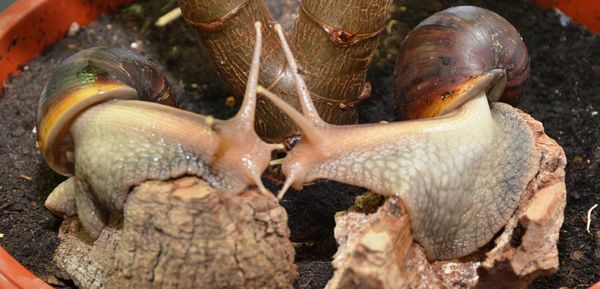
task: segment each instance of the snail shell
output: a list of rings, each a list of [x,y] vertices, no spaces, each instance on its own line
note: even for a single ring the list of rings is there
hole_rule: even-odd
[[[447,9],[430,16],[409,33],[404,41],[396,62],[393,85],[401,119],[410,119],[436,116],[451,110],[464,103],[464,91],[473,79],[495,69],[504,69],[506,77],[504,80],[494,84],[488,90],[488,96],[493,100],[516,102],[516,97],[524,87],[529,73],[529,59],[526,47],[519,33],[508,21],[492,11],[472,6],[461,6]]]
[[[135,99],[175,106],[175,97],[171,91],[168,81],[160,71],[156,64],[145,58],[126,49],[102,47],[82,50],[63,61],[56,69],[50,78],[39,99],[36,120],[38,145],[50,167],[57,172],[64,175],[73,174],[72,145],[68,131],[75,118],[82,112],[93,105],[112,99]]]

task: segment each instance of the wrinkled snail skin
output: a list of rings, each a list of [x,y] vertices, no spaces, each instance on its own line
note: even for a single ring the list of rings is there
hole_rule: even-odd
[[[88,215],[87,211],[101,211],[120,212],[130,189],[146,180],[165,180],[190,175],[202,177],[212,186],[224,192],[233,193],[239,192],[246,188],[247,180],[235,170],[228,171],[211,165],[211,161],[217,158],[220,142],[218,134],[208,125],[204,117],[176,109],[145,102],[129,100],[117,100],[97,105],[89,109],[74,122],[71,130],[74,146],[75,176],[84,188],[94,194],[76,194],[77,208],[84,211],[78,212],[84,226]],[[94,226],[99,229],[103,227]]]
[[[282,161],[282,170],[287,178],[279,197],[291,186],[299,188],[304,184],[319,179],[327,179],[363,187],[385,196],[396,196],[404,203],[409,214],[414,237],[424,248],[429,259],[449,259],[468,255],[489,242],[514,211],[529,181],[537,170],[537,152],[534,148],[534,138],[527,125],[513,109],[504,104],[489,104],[486,92],[503,83],[506,74],[500,69],[495,69],[464,83],[459,97],[469,98],[464,104],[455,110],[439,117],[393,123],[338,126],[325,123],[319,117],[309,96],[301,75],[297,73],[296,78],[303,114],[298,112],[264,88],[259,87],[258,92],[268,98],[290,116],[304,132],[303,138]],[[290,51],[286,49],[284,35],[279,33],[291,67],[297,67]]]
[[[225,193],[240,193],[250,185],[256,185],[263,193],[267,192],[259,178],[271,159],[271,151],[281,146],[268,144],[260,140],[254,130],[254,116],[256,100],[255,92],[261,46],[260,24],[257,24],[257,42],[245,98],[240,110],[233,118],[223,121],[206,117],[172,107],[145,101],[115,98],[94,105],[77,114],[68,130],[73,166],[73,176],[53,191],[46,204],[51,210],[60,214],[77,214],[80,221],[91,237],[95,239],[110,220],[120,215],[130,189],[146,180],[166,180],[188,175],[197,176],[205,180],[213,187]],[[75,206],[60,204],[60,200],[74,199]],[[49,109],[48,114],[54,113]],[[75,197],[64,196],[71,194]]]
[[[363,187],[385,196],[398,196],[405,205],[409,214],[415,239],[424,247],[429,259],[451,259],[469,254],[489,241],[505,222],[515,209],[528,182],[535,173],[535,163],[530,163],[530,155],[534,155],[532,137],[526,125],[502,104],[494,104],[491,113],[485,95],[468,102],[457,111],[447,116],[421,121],[373,126],[358,126],[354,128],[336,127],[321,128],[322,133],[329,136],[327,142],[315,144],[302,143],[284,160],[282,167],[284,174],[298,185],[320,179],[327,179]],[[316,150],[324,157],[319,159],[307,158],[306,155],[317,155]]]
[[[400,119],[411,119],[435,116],[449,111],[463,103],[465,99],[457,98],[461,94],[456,91],[467,81],[492,69],[502,69],[506,71],[506,88],[488,93],[488,97],[498,99],[502,93],[501,101],[515,104],[517,95],[521,92],[526,84],[530,68],[527,49],[518,31],[506,20],[494,12],[482,8],[470,6],[461,6],[447,9],[430,16],[413,29],[404,40],[396,62],[393,85],[398,106]]]

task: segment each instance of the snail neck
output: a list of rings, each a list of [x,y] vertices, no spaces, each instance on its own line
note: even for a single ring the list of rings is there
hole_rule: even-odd
[[[127,100],[123,101],[119,100],[97,105],[85,111],[73,124],[70,131],[73,141],[74,149],[73,153],[76,176],[87,183],[104,207],[120,210],[130,188],[146,180],[165,180],[187,175],[193,175],[203,178],[214,187],[224,192],[238,192],[246,188],[246,181],[233,170],[227,170],[211,166],[218,151],[220,142],[217,134],[212,128],[218,120],[204,117],[177,109],[147,102]]]
[[[324,128],[325,140],[316,144],[312,143],[302,143],[294,149],[283,164],[283,169],[287,176],[294,174],[298,180],[297,184],[318,179],[328,179],[363,187],[385,195],[396,195],[408,190],[411,182],[420,181],[410,176],[414,174],[426,174],[430,168],[435,168],[472,156],[479,158],[487,152],[495,138],[495,126],[485,94],[481,94],[465,104],[454,112],[437,118],[381,124],[338,126],[330,125]]]
[[[515,109],[503,104],[494,104],[491,110],[484,94],[466,103],[454,113],[438,118],[389,124],[359,125],[350,128],[329,126],[327,142],[312,146],[307,142],[293,151],[293,158],[284,162],[284,173],[299,183],[320,179],[327,179],[363,187],[386,196],[398,196],[405,206],[410,216],[411,225],[415,238],[424,248],[429,259],[446,259],[459,257],[469,254],[489,241],[514,211],[528,183],[533,177],[537,169],[533,137],[527,125]],[[298,155],[310,156],[302,159]]]

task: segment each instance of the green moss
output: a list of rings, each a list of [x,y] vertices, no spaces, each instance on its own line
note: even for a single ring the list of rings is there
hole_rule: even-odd
[[[370,214],[376,212],[379,207],[385,202],[385,197],[369,191],[364,194],[357,197],[356,198],[353,206],[348,209],[349,212],[357,212],[366,214]]]

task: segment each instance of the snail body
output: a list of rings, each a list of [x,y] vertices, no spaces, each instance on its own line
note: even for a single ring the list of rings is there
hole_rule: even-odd
[[[436,116],[451,111],[462,104],[469,97],[461,91],[470,80],[493,69],[503,69],[507,77],[495,86],[495,90],[487,93],[490,99],[514,103],[518,94],[524,89],[529,73],[530,65],[526,46],[516,29],[505,19],[493,12],[482,8],[470,6],[458,6],[439,12],[424,20],[411,31],[404,40],[396,62],[393,85],[399,113],[400,119],[411,119]]]
[[[282,170],[287,178],[279,197],[291,186],[299,188],[305,183],[320,179],[327,179],[363,187],[382,195],[397,198],[407,207],[414,237],[423,246],[428,259],[449,259],[468,255],[488,242],[514,212],[527,185],[537,170],[539,154],[534,148],[534,138],[527,125],[515,110],[505,104],[489,103],[489,92],[495,93],[503,88],[506,80],[506,71],[502,69],[492,69],[470,78],[456,89],[462,103],[453,110],[437,117],[391,123],[340,126],[325,123],[319,116],[310,98],[300,73],[294,74],[302,110],[302,114],[260,86],[257,93],[264,95],[289,115],[304,132],[303,138],[282,161]],[[291,70],[297,67],[283,35],[279,34]],[[466,9],[467,14],[474,9]]]
[[[41,99],[38,131],[40,147],[52,168],[67,168],[66,173],[73,176],[57,187],[49,197],[45,205],[58,214],[77,214],[83,226],[94,240],[112,217],[119,216],[130,189],[146,180],[166,180],[191,175],[202,178],[214,188],[225,193],[240,193],[250,185],[256,185],[263,193],[267,191],[262,184],[260,176],[270,160],[272,150],[281,146],[268,144],[259,139],[253,127],[256,98],[255,90],[257,78],[261,44],[260,25],[257,24],[257,40],[245,98],[240,111],[230,120],[217,120],[154,102],[137,100],[135,95],[144,95],[146,87],[160,87],[156,81],[165,83],[163,78],[136,78],[134,75],[148,73],[148,67],[141,61],[117,71],[117,75],[106,74],[103,82],[90,82],[64,81],[72,87],[67,90],[52,81],[63,77],[51,78],[48,88],[56,86],[61,89],[47,89]],[[89,59],[96,54],[83,53],[72,57],[86,59],[80,61],[95,62]],[[106,65],[124,68],[121,59],[114,59]],[[69,67],[58,67],[58,71],[76,72],[80,70]],[[123,82],[120,74],[131,76],[134,81],[130,83]],[[84,91],[89,98],[98,96],[99,100],[88,100],[77,91]],[[64,138],[50,141],[42,141],[58,134]],[[64,205],[64,199],[74,199],[74,205]],[[67,114],[68,119],[61,121],[52,121]],[[65,65],[78,63],[72,59],[68,59]],[[165,98],[153,96],[151,100],[163,100]],[[70,98],[73,94],[81,97]],[[70,109],[80,109],[73,113]],[[51,125],[64,125],[55,128]],[[68,163],[55,163],[64,160]],[[62,132],[47,135],[55,131]]]

